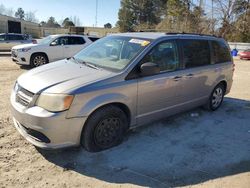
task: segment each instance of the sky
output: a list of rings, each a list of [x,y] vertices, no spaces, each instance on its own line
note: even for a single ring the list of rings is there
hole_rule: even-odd
[[[96,9],[96,0],[0,0],[0,4],[3,4],[7,8],[13,8],[14,12],[21,6],[25,11],[34,11],[37,19],[40,21],[47,21],[50,16],[54,16],[59,23],[62,20],[67,17],[72,17],[76,16],[79,17],[82,26],[91,26],[95,25]],[[109,22],[114,26],[118,19],[118,11],[120,7],[120,0],[98,0],[98,4],[97,25],[99,27],[103,27],[103,25]]]

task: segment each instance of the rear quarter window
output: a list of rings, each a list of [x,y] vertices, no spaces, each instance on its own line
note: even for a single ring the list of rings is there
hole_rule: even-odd
[[[228,48],[226,44],[220,41],[212,41],[211,43],[212,47],[212,51],[213,63],[217,64],[218,63],[222,63],[231,61],[231,56]]]
[[[210,63],[210,49],[208,41],[204,40],[191,40],[187,39],[189,40],[181,40],[183,51],[183,57],[184,63],[186,68],[198,67],[200,66],[209,65]]]

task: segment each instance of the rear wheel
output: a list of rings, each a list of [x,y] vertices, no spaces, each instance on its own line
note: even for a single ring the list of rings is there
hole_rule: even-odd
[[[115,106],[111,105],[112,106],[107,106],[100,109],[95,112],[90,116],[85,125],[82,134],[81,143],[84,147],[87,150],[91,152],[95,152],[107,149],[117,145],[121,143],[123,139],[123,137],[125,133],[128,128],[128,120],[126,114],[119,108]]]
[[[225,90],[224,84],[221,83],[216,86],[211,94],[207,104],[206,103],[206,108],[209,110],[215,111],[216,110],[220,107],[222,103],[224,98]]]
[[[37,67],[48,63],[48,59],[45,54],[34,54],[36,55],[32,55],[30,62],[32,67]]]

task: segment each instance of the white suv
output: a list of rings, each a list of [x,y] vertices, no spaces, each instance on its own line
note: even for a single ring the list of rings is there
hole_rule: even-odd
[[[27,44],[14,46],[11,51],[11,54],[12,60],[18,64],[25,65],[29,65],[33,67],[36,67],[47,63],[66,58],[71,57],[94,41],[98,39],[97,37],[89,36],[77,35],[73,35],[68,34],[64,35],[51,35],[39,41],[38,40],[38,44]]]

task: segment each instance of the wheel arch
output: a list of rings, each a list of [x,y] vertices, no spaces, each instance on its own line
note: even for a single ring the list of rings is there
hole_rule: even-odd
[[[125,104],[121,102],[109,102],[111,103],[107,103],[100,106],[95,109],[91,112],[90,113],[85,123],[85,125],[91,115],[95,114],[94,113],[102,108],[110,106],[115,106],[121,109],[125,114],[128,119],[129,124],[130,126],[131,118],[131,112],[128,106]]]
[[[222,84],[224,87],[224,92],[228,91],[227,90],[227,84],[226,80],[221,80],[215,87],[220,84]]]
[[[33,57],[33,56],[41,54],[46,56],[46,57],[49,63],[49,58],[47,54],[48,53],[42,52],[35,52],[31,54],[30,59],[30,63],[31,65],[31,61]]]

